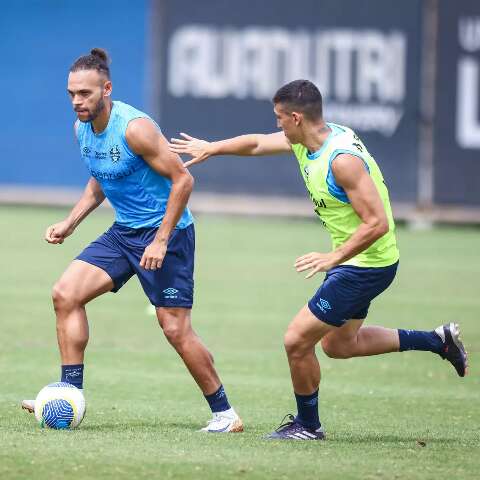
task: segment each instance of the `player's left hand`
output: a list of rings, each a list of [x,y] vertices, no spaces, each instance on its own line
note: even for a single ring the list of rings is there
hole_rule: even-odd
[[[155,240],[146,247],[141,259],[140,264],[141,267],[147,270],[155,270],[161,268],[167,249],[167,242],[159,241],[160,240]]]
[[[189,154],[192,158],[188,161],[184,163],[184,167],[189,167],[195,164],[203,162],[212,155],[212,143],[204,140],[193,137],[185,133],[180,133],[183,139],[172,138],[169,147],[170,151],[179,155],[184,154]]]
[[[319,272],[326,272],[340,263],[339,261],[338,254],[334,252],[325,253],[311,252],[296,259],[294,266],[295,266],[297,272],[302,272],[307,270],[311,270],[305,278],[308,279],[312,277]]]

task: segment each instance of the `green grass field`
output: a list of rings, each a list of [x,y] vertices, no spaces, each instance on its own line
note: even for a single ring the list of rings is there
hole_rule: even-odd
[[[87,479],[216,478],[329,479],[479,479],[480,361],[480,283],[479,230],[455,227],[421,231],[398,230],[402,260],[396,282],[372,305],[368,322],[393,327],[429,329],[452,319],[460,322],[470,357],[470,375],[464,379],[457,377],[452,367],[430,353],[413,352],[350,360],[331,360],[318,351],[323,374],[320,409],[329,440],[322,442],[267,442],[261,437],[279,424],[284,414],[295,411],[287,364],[282,345],[283,333],[290,319],[316,289],[322,276],[307,281],[291,267],[297,255],[313,250],[328,249],[328,238],[318,222],[212,217],[197,218],[196,301],[193,324],[216,357],[216,364],[232,402],[246,423],[246,432],[234,435],[207,435],[196,432],[210,416],[207,405],[174,350],[166,342],[135,278],[118,293],[105,295],[88,306],[92,338],[87,351],[85,381],[88,414],[78,431],[44,431],[18,406],[22,398],[31,398],[45,384],[58,380],[59,364],[49,289],[70,261],[87,243],[110,226],[111,212],[95,212],[62,247],[49,245],[42,240],[45,227],[66,215],[64,210],[4,207],[0,207],[0,249],[2,274],[0,278],[0,479]]]

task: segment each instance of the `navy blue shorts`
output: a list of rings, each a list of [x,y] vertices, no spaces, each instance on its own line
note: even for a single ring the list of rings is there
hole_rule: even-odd
[[[327,272],[323,284],[308,303],[309,309],[317,318],[330,325],[340,327],[350,319],[362,319],[366,318],[371,301],[389,287],[395,277],[398,265],[397,261],[395,264],[386,267],[370,268],[342,265],[335,267]]]
[[[146,270],[140,267],[140,261],[146,247],[153,241],[158,228],[150,228],[134,229],[122,226],[114,223],[107,231],[89,245],[77,258],[102,269],[112,278],[114,285],[112,292],[117,292],[133,275],[137,275],[145,293],[153,305],[157,307],[178,307],[191,308],[193,303],[193,294],[194,284],[193,277],[194,265],[195,235],[193,223],[184,229],[176,229],[172,231],[168,244],[167,251],[160,269],[154,270]]]

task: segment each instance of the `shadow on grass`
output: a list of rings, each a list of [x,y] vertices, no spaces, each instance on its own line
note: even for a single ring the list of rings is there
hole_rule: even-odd
[[[462,440],[459,438],[443,436],[441,437],[436,436],[420,435],[417,436],[409,434],[385,434],[370,432],[372,433],[361,433],[357,434],[347,433],[342,433],[327,435],[327,441],[336,443],[357,444],[413,444],[419,447],[424,447],[429,445],[427,444],[458,443]]]
[[[138,429],[144,431],[157,431],[183,430],[187,432],[191,432],[201,428],[203,426],[185,422],[178,422],[143,420],[135,420],[133,421],[129,420],[128,423],[116,422],[88,423],[79,428],[83,431],[93,431],[97,432],[106,431],[112,432],[113,431],[129,431]]]
[[[366,433],[329,433],[325,442],[278,441],[266,441],[264,437],[270,432],[253,428],[247,430],[244,434],[234,435],[235,438],[247,437],[251,440],[257,440],[275,444],[310,444],[314,443],[323,444],[355,444],[362,445],[401,444],[421,448],[428,447],[429,444],[462,443],[465,439],[448,436],[437,437],[439,436],[400,434],[385,434],[372,432]],[[137,420],[126,423],[114,422],[81,425],[80,431],[99,433],[128,432],[138,430],[138,434],[156,432],[164,434],[197,434],[202,425],[193,424],[186,421],[163,421]],[[209,435],[212,439],[216,437]]]

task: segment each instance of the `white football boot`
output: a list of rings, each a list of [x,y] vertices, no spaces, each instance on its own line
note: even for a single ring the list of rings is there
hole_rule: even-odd
[[[212,419],[208,421],[207,426],[201,429],[200,431],[212,433],[233,433],[244,432],[243,423],[241,419],[232,407],[228,410],[214,413]]]
[[[26,399],[28,400],[23,400],[21,404],[22,409],[26,410],[30,413],[34,413],[35,405],[35,400],[30,400]]]
[[[35,407],[35,400],[33,399],[26,399],[21,402],[21,406],[22,408],[30,413],[34,413]],[[83,389],[80,390],[83,392]]]

